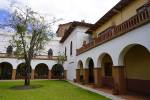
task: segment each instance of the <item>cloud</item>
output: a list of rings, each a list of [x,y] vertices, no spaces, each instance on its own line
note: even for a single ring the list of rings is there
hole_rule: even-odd
[[[0,0],[0,9],[7,10],[8,10],[10,6],[8,5],[10,5],[10,1],[8,0]]]
[[[2,8],[4,7],[11,3],[17,4],[22,6],[25,5],[26,5],[30,7],[34,10],[38,12],[44,16],[49,20],[51,19],[51,16],[54,16],[59,19],[60,18],[64,19],[64,20],[57,23],[57,25],[63,23],[73,21],[75,20],[80,21],[84,19],[87,22],[91,23],[95,23],[101,17],[110,9],[118,2],[121,0],[0,0],[0,6],[2,5],[1,9]],[[54,30],[58,29],[57,28],[57,26],[54,26]]]
[[[94,23],[99,19],[120,0],[38,0],[38,3],[37,0],[27,0],[29,1],[28,4],[35,10],[43,14],[51,16],[55,16],[57,18],[63,18],[64,20],[56,24],[58,24],[63,23],[76,20],[78,21],[85,20],[85,21],[90,23]]]
[[[109,9],[116,4],[119,0],[104,0],[106,1],[102,0],[38,0],[38,3],[37,0],[30,0],[29,3],[30,6],[34,9],[42,13],[43,13],[56,16],[57,17],[64,17],[64,19],[68,20],[72,19],[73,21],[72,17],[78,18],[73,20],[77,20],[78,20],[82,18],[86,18],[86,19],[91,22],[96,19],[95,18],[93,19],[89,17],[100,17],[100,15],[104,14]]]

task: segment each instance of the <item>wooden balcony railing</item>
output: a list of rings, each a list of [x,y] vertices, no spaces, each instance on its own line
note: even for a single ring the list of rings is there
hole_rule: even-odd
[[[78,49],[77,50],[77,55],[81,55],[80,54],[85,52],[104,43],[108,41],[124,34],[140,26],[150,22],[150,12],[149,10],[145,10],[145,11],[139,13],[129,19],[121,24],[113,27],[110,27],[101,33],[100,34],[100,35],[91,42],[86,44],[80,48]]]
[[[58,58],[58,56],[54,56],[42,55],[36,55],[32,58],[38,60],[57,60]],[[13,55],[9,55],[6,53],[0,53],[0,58],[18,58],[16,56],[12,54]],[[65,61],[67,58],[66,56]]]
[[[54,56],[42,55],[36,55],[32,58],[34,59],[43,60],[57,60],[58,58],[58,56]]]
[[[0,58],[17,58],[13,55],[9,55],[6,53],[0,53]]]
[[[150,12],[147,10],[144,11],[132,17],[128,20],[121,24],[115,27],[115,33],[117,34],[121,34],[125,32],[127,32],[135,28],[140,26],[141,25],[146,23],[149,22],[150,18]]]

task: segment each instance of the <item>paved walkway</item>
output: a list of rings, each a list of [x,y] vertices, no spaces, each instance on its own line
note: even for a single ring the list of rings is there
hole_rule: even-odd
[[[103,92],[104,91],[96,90],[95,89],[85,86],[81,85],[77,83],[75,83],[71,81],[69,81],[70,83],[77,86],[90,91],[104,96],[112,100],[126,100],[124,99],[111,94]]]

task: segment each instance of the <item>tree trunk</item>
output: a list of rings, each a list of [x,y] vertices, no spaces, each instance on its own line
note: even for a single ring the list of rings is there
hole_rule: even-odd
[[[27,86],[31,85],[30,84],[30,64],[28,63],[26,63],[25,72],[25,81],[24,85]]]

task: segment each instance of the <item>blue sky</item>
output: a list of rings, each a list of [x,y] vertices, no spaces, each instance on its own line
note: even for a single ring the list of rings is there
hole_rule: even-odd
[[[10,12],[4,9],[0,9],[0,24],[5,24],[7,22],[10,15]]]

